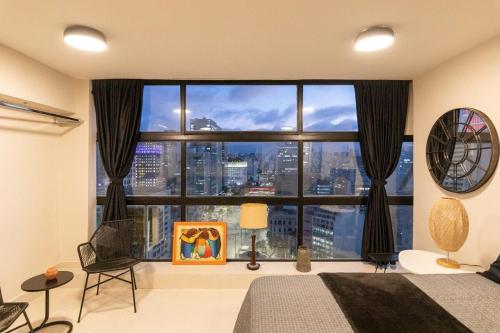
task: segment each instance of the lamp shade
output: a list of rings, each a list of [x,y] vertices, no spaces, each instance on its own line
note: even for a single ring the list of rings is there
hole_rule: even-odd
[[[241,204],[240,215],[240,227],[246,229],[259,229],[266,228],[267,226],[268,208],[266,204],[251,203]]]
[[[469,222],[467,213],[462,203],[456,199],[443,197],[436,202],[431,211],[429,222],[429,228],[431,236],[440,249],[451,252],[458,251],[465,241],[468,235],[469,227]]]

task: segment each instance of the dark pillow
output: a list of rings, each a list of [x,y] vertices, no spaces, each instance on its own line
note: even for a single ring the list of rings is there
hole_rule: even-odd
[[[495,262],[494,262],[490,265],[490,269],[486,271],[478,273],[479,274],[499,284],[500,284],[500,255]]]

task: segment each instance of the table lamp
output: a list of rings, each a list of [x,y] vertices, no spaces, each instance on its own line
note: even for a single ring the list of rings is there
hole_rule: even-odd
[[[255,247],[256,237],[255,230],[260,229],[267,228],[268,208],[266,204],[251,203],[241,204],[240,217],[240,228],[245,229],[252,229],[252,236],[251,234],[252,241],[252,246],[251,261],[247,265],[248,270],[255,270],[259,269],[260,265],[259,263],[256,263],[256,252]]]
[[[431,211],[429,222],[429,229],[431,236],[439,248],[447,252],[447,258],[438,258],[436,263],[444,267],[457,269],[460,268],[460,263],[450,259],[449,253],[458,251],[467,239],[469,228],[469,222],[467,213],[464,206],[458,199],[443,197],[436,202]]]

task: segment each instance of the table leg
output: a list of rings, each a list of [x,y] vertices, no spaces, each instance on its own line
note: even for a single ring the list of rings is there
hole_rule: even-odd
[[[68,326],[68,330],[67,333],[73,332],[72,331],[73,326],[71,322],[67,321],[56,321],[48,322],[50,310],[50,296],[49,289],[48,289],[46,290],[45,291],[45,314],[44,318],[42,322],[38,327],[34,328],[34,331],[37,331],[46,327],[56,325],[64,325]]]
[[[41,328],[45,325],[48,320],[50,309],[50,293],[48,288],[46,291],[45,289],[45,315],[43,320],[39,327],[34,330]]]

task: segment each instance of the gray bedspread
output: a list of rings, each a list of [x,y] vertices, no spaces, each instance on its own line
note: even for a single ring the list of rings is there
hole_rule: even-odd
[[[251,284],[242,306],[234,329],[234,333],[262,333],[267,332],[280,333],[353,332],[351,327],[338,304],[319,276],[308,275],[306,276],[279,276],[258,278]],[[416,275],[406,274],[408,279],[432,298],[446,310],[474,332],[495,332],[500,333],[500,285],[476,274],[428,275]]]

